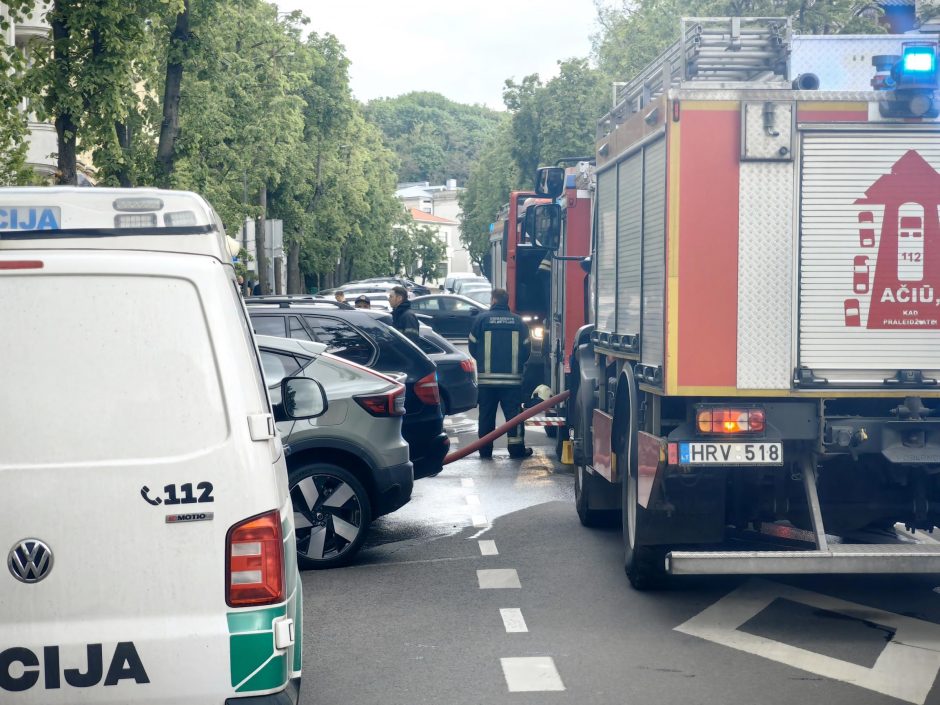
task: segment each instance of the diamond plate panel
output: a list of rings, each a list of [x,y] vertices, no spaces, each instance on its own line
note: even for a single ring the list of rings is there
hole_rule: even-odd
[[[793,103],[778,101],[764,101],[762,102],[747,102],[743,104],[742,119],[743,131],[742,160],[791,160],[793,149],[792,144],[794,109]],[[765,115],[768,111],[771,120],[769,129],[765,127]]]
[[[740,169],[737,369],[737,385],[739,389],[789,389],[793,367],[792,357],[794,326],[792,318],[794,238],[793,225],[794,199],[794,163],[741,162]]]

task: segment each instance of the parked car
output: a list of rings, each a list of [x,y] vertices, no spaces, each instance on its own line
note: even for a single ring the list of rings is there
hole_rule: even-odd
[[[446,276],[443,285],[443,291],[446,293],[453,293],[456,282],[465,279],[479,279],[480,275],[470,272],[454,272],[456,273],[451,273]]]
[[[379,277],[361,280],[353,283],[362,284],[377,284],[384,287],[391,288],[398,285],[405,287],[412,295],[416,296],[425,295],[431,293],[429,288],[406,277]]]
[[[428,296],[412,298],[412,309],[416,312],[428,317],[428,324],[439,334],[445,336],[467,338],[476,316],[482,311],[488,310],[487,306],[465,296],[449,294],[433,294]]]
[[[453,288],[453,293],[458,294],[463,293],[466,288],[492,288],[492,284],[484,277],[477,276],[473,278],[464,278],[455,282]]]
[[[385,374],[403,373],[406,387],[406,413],[402,422],[402,435],[408,443],[416,480],[442,471],[443,460],[449,448],[449,439],[444,431],[439,387],[434,363],[409,340],[374,316],[374,312],[337,307],[329,302],[304,302],[254,303],[249,301],[248,308],[255,333],[325,343],[328,351],[345,359]]]
[[[486,288],[488,289],[472,289],[462,294],[465,297],[472,300],[481,305],[487,310],[489,310],[492,298],[492,289]]]
[[[417,345],[436,364],[442,404],[445,415],[457,414],[476,407],[478,390],[476,363],[471,356],[457,348],[429,326],[422,323],[419,328],[419,338]],[[390,325],[392,316],[375,311],[375,317]]]
[[[405,409],[405,386],[379,373],[330,354],[324,344],[296,339],[256,336],[263,372],[286,453],[288,484],[293,505],[298,563],[302,568],[330,568],[349,563],[360,549],[372,520],[396,510],[410,500],[413,484],[413,468],[409,458],[409,447],[400,433]],[[308,421],[292,421],[283,414],[281,383],[287,377],[306,377],[317,380],[324,388],[328,402],[326,413]]]

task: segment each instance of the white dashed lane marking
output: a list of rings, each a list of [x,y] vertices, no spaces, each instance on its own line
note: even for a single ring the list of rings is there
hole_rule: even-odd
[[[480,540],[478,542],[480,549],[482,555],[487,556],[491,556],[498,555],[498,551],[494,540]]]
[[[525,620],[522,614],[521,609],[517,608],[500,608],[500,614],[507,633],[526,633],[528,630]]]
[[[474,494],[465,496],[466,502],[468,506],[480,506],[481,502],[479,496]]]
[[[473,515],[472,520],[472,524],[475,528],[479,528],[488,527],[489,524],[485,515],[480,514],[478,515]]]
[[[516,658],[501,658],[501,663],[509,692],[531,692],[564,691],[565,687],[551,657],[518,657]]]
[[[484,569],[477,571],[478,580],[480,589],[522,589],[516,569]]]

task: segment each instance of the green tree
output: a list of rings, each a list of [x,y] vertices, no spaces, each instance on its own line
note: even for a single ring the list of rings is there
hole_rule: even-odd
[[[489,249],[490,224],[494,222],[501,206],[508,201],[509,191],[520,186],[520,174],[512,154],[513,126],[507,118],[496,133],[490,137],[482,147],[479,157],[472,166],[466,189],[459,196],[461,208],[460,223],[460,239],[473,261],[481,265]]]
[[[459,183],[465,183],[469,175],[469,168],[483,142],[499,123],[499,114],[483,106],[458,104],[437,93],[413,92],[398,97],[372,100],[365,108],[366,117],[380,128],[388,145],[394,150],[400,161],[398,176],[401,182],[429,181],[433,183],[442,183],[449,178],[457,179]]]

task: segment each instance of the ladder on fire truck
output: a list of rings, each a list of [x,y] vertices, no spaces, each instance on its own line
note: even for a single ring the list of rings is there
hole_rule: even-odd
[[[736,83],[760,81],[777,81],[789,86],[786,80],[792,30],[790,20],[781,18],[683,18],[680,39],[661,54],[634,79],[624,84],[615,84],[614,108],[598,122],[598,138],[604,136],[667,90],[684,82]]]

